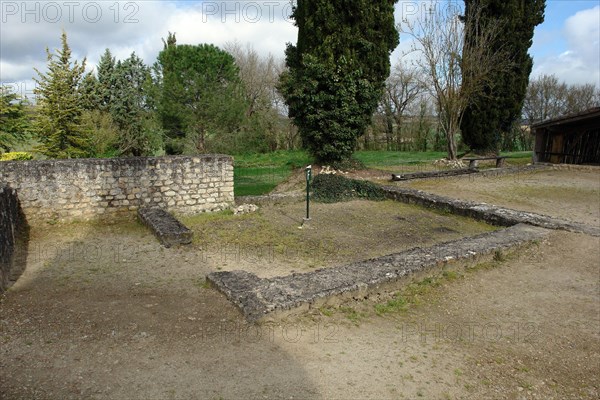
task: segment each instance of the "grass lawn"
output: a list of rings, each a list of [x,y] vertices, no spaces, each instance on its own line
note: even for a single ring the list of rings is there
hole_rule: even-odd
[[[266,194],[273,190],[277,185],[289,177],[293,169],[307,165],[311,163],[311,158],[305,151],[277,151],[272,153],[258,154],[248,154],[234,156],[235,163],[234,172],[234,188],[235,196],[258,195]],[[410,152],[388,151],[357,151],[353,156],[369,168],[382,169],[388,169],[401,166],[427,164],[446,156],[446,152]],[[523,165],[530,162],[532,152],[504,152],[500,154],[507,156],[509,165]]]

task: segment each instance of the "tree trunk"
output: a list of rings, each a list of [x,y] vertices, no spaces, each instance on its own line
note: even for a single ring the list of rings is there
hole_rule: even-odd
[[[447,141],[448,159],[451,160],[456,160],[457,158],[457,151],[454,132],[450,130],[448,130],[446,136]]]

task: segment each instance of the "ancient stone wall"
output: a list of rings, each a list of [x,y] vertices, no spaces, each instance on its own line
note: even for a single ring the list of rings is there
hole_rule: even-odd
[[[12,281],[16,280],[24,265],[22,258],[27,252],[28,233],[29,231],[27,223],[21,210],[16,190],[0,185],[0,294],[4,291]]]
[[[172,212],[187,214],[226,209],[234,203],[233,182],[233,157],[222,155],[201,155],[197,156],[148,157],[104,159],[83,159],[0,162],[0,184],[6,184],[17,191],[23,210],[29,221],[86,219],[101,216],[113,215],[118,212],[132,212],[144,206],[159,207]]]

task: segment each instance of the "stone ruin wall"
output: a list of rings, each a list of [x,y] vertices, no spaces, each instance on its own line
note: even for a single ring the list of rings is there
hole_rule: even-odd
[[[17,278],[21,271],[23,266],[23,257],[27,251],[27,247],[29,228],[21,209],[17,195],[15,190],[0,184],[0,294]]]
[[[195,156],[142,157],[134,158],[49,160],[37,161],[16,161],[0,162],[0,185],[6,185],[17,192],[23,211],[29,222],[42,221],[67,221],[117,215],[121,212],[133,212],[142,206],[157,207],[180,214],[190,214],[227,209],[234,204],[233,177],[233,158],[225,155],[201,155]]]

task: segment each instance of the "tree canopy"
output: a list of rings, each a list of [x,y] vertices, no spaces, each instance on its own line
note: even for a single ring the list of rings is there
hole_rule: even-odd
[[[23,140],[27,137],[29,130],[29,119],[26,112],[27,101],[24,100],[13,90],[7,86],[0,86],[0,150],[9,151],[19,142]]]
[[[170,35],[154,66],[154,77],[155,89],[153,99],[162,125],[169,140],[167,147],[168,153],[181,153],[186,151],[203,152],[207,147],[207,141],[215,140],[220,136],[230,134],[238,129],[245,110],[244,100],[241,94],[238,69],[231,55],[211,44],[191,45],[177,45],[174,36]]]
[[[77,61],[71,63],[71,50],[67,42],[67,34],[63,31],[61,38],[62,47],[53,54],[47,48],[48,71],[43,73],[36,69],[39,78],[34,78],[37,84],[34,92],[37,97],[37,112],[34,127],[41,143],[39,150],[45,155],[52,158],[74,158],[88,156],[89,139],[80,124],[83,107],[79,94],[79,86],[82,80],[85,69],[86,59],[81,64]]]
[[[298,29],[297,45],[288,44],[286,51],[287,72],[282,74],[280,87],[289,109],[289,115],[294,121],[299,130],[306,148],[320,163],[337,162],[350,158],[355,149],[357,140],[371,122],[371,117],[377,106],[382,94],[385,81],[390,71],[389,55],[398,44],[398,35],[394,23],[394,5],[397,0],[358,0],[351,2],[343,0],[299,0],[293,10],[292,16]]]
[[[465,40],[469,42],[479,27],[493,20],[502,20],[506,26],[489,46],[505,51],[512,61],[512,67],[495,73],[495,78],[486,87],[467,107],[461,125],[461,132],[464,142],[472,149],[485,152],[498,150],[503,134],[511,130],[515,121],[520,118],[524,100],[533,63],[528,51],[532,44],[534,28],[544,20],[545,0],[465,0],[465,24],[473,29],[466,29],[467,35]],[[470,11],[473,7],[481,7],[481,17],[477,20],[469,19]],[[466,81],[470,78],[467,75],[462,78]]]

